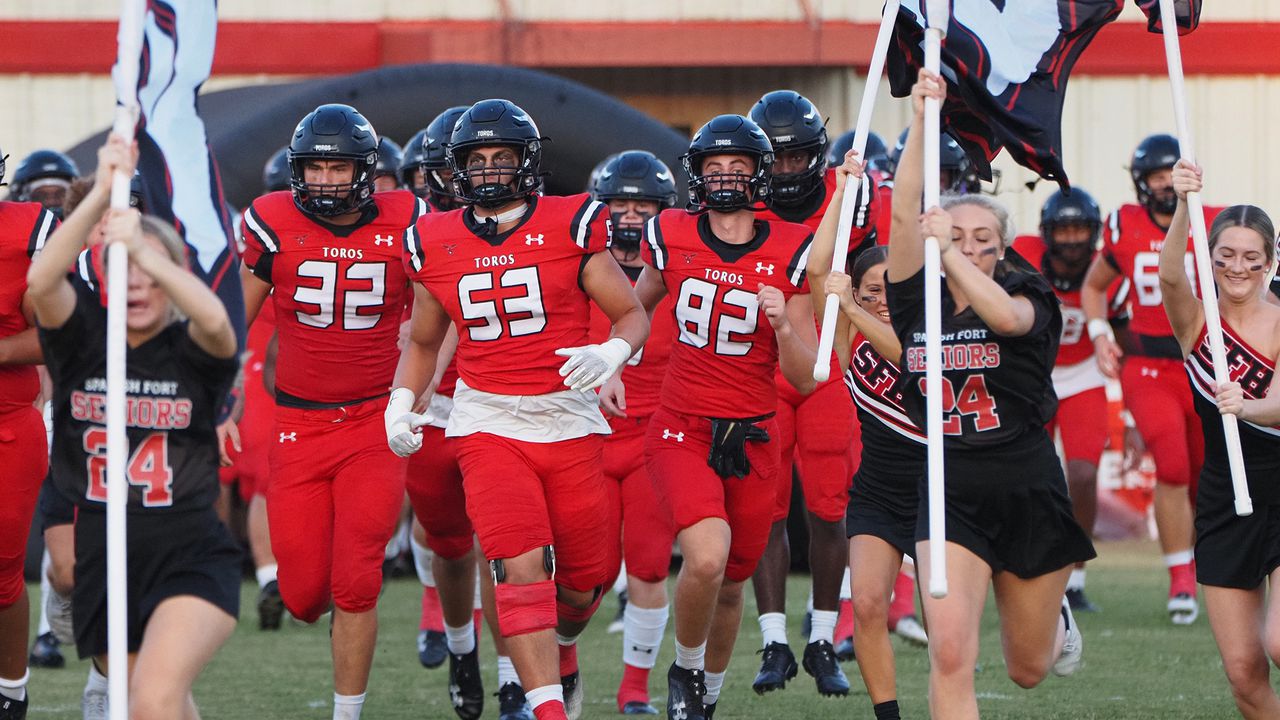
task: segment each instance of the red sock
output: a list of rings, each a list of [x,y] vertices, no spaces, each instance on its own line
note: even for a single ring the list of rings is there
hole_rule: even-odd
[[[568,645],[559,645],[559,669],[561,677],[566,677],[579,670],[576,643]]]
[[[632,702],[649,703],[648,682],[650,670],[624,663],[624,671],[617,695],[617,704],[620,713],[627,703]]]
[[[476,632],[477,641],[481,638],[484,626],[484,617],[482,609],[475,609],[473,615],[473,621]]]
[[[1194,596],[1196,592],[1194,561],[1183,564],[1169,567],[1170,581],[1170,597],[1183,593]]]
[[[838,644],[844,640],[852,637],[854,632],[855,620],[853,612],[851,600],[840,600],[837,622],[834,631],[834,636],[835,644]]]
[[[420,630],[427,630],[439,632],[444,632],[443,619],[439,596],[436,588],[432,586],[424,586],[421,607]]]
[[[567,720],[563,702],[555,700],[551,700],[538,705],[533,708],[534,713],[536,720]]]
[[[888,623],[890,628],[894,627],[901,618],[914,614],[915,584],[914,578],[901,571],[897,576],[894,583],[893,595],[888,614]]]

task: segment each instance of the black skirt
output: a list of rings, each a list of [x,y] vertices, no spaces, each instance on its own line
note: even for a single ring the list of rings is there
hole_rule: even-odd
[[[1206,465],[1201,473],[1198,485],[1195,524],[1197,536],[1195,550],[1197,581],[1206,585],[1251,590],[1258,588],[1280,564],[1280,504],[1266,504],[1255,500],[1252,514],[1243,518],[1235,514],[1234,496],[1229,473],[1215,470]],[[1246,470],[1252,485],[1265,477],[1269,483],[1275,483],[1280,473],[1273,469],[1268,471]]]

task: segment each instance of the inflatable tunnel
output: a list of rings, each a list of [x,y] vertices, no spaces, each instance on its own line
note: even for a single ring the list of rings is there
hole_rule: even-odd
[[[338,102],[353,105],[370,119],[378,133],[402,144],[445,108],[497,97],[509,99],[529,112],[549,141],[544,148],[543,170],[551,173],[545,184],[549,195],[582,192],[595,165],[609,154],[632,148],[649,150],[668,163],[680,178],[678,158],[688,148],[688,139],[651,117],[603,93],[564,78],[523,68],[462,64],[425,64],[387,67],[342,77],[230,89],[200,95],[200,110],[219,166],[227,200],[236,207],[244,207],[260,192],[262,167],[269,155],[288,142],[297,121],[321,103]],[[96,149],[103,141],[105,130],[68,151],[85,172],[96,166]]]

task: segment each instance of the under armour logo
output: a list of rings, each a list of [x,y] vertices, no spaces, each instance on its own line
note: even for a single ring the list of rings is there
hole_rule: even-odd
[[[670,711],[671,720],[687,720],[688,716],[686,709],[686,704],[684,700],[680,700],[671,704]]]
[[[632,651],[637,652],[653,655],[654,649],[652,648],[642,648],[638,646],[632,645]]]
[[[762,262],[757,262],[755,270],[758,273],[764,273],[771,276],[774,272],[774,264],[766,264]]]
[[[696,256],[696,253],[682,253],[682,255],[686,264],[691,264]]]
[[[668,429],[664,429],[663,434],[663,439],[674,439],[678,442],[683,442],[684,438],[684,433],[682,432],[673,433]]]
[[[449,692],[452,704],[456,708],[461,708],[464,704],[464,699],[461,693],[459,685],[451,683],[449,686]]]
[[[446,253],[448,255],[452,256],[456,248],[456,244],[443,244],[442,246]]]
[[[543,234],[540,234],[535,237],[530,234],[526,234],[525,245],[533,245],[535,244],[540,245],[544,245]]]
[[[389,247],[394,246],[394,235],[375,235],[375,245],[382,245],[384,244]]]
[[[286,441],[296,442],[296,432],[291,432],[289,433],[279,433],[279,442],[282,443]]]
[[[1158,378],[1159,371],[1155,369],[1147,367],[1143,367],[1140,372],[1140,376],[1145,377]]]

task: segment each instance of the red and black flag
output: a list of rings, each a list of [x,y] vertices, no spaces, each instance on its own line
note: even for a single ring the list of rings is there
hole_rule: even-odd
[[[1124,0],[951,0],[951,13],[941,51],[941,70],[949,88],[942,109],[941,126],[965,149],[984,179],[991,179],[990,161],[1006,147],[1016,162],[1067,188],[1068,184],[1061,156],[1061,117],[1067,81],[1073,65],[1099,30],[1120,14]],[[924,33],[926,17],[923,0],[902,0],[895,28],[895,37],[887,61],[891,91],[897,98],[909,95],[919,68],[924,65]]]
[[[1179,35],[1186,35],[1195,29],[1199,23],[1201,4],[1201,0],[1173,0],[1174,10]],[[1162,26],[1159,0],[1134,0],[1140,9],[1145,13],[1148,19],[1148,28],[1151,33],[1163,33]]]

